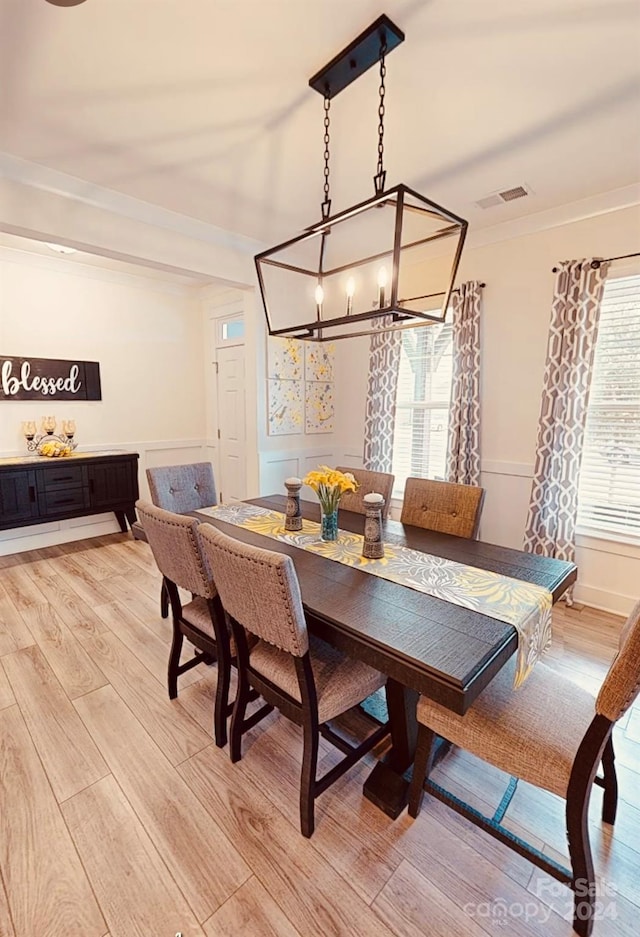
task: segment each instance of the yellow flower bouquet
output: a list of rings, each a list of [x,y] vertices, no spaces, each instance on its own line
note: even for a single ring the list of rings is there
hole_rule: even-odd
[[[344,473],[326,466],[319,466],[317,470],[309,472],[303,480],[317,495],[321,508],[322,540],[337,540],[337,512],[340,499],[343,493],[347,491],[355,492],[358,488],[358,484],[351,472]]]

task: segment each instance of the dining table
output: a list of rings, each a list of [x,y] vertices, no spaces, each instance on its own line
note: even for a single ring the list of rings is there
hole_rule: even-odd
[[[408,776],[414,757],[417,731],[416,704],[421,693],[462,716],[515,652],[518,645],[518,632],[512,624],[392,581],[297,546],[224,521],[211,514],[195,511],[192,515],[245,542],[292,556],[299,583],[309,631],[353,658],[363,661],[387,675],[386,695],[391,741],[390,750],[378,761],[364,784],[363,795],[394,819],[407,803]],[[576,579],[577,567],[572,563],[485,542],[436,532],[387,519],[383,523],[383,541],[539,586],[548,591],[554,603]],[[338,523],[341,530],[362,534],[366,516],[340,509]],[[242,502],[284,514],[287,500],[285,495],[271,495]],[[301,515],[308,520],[319,521],[319,504],[300,500]]]

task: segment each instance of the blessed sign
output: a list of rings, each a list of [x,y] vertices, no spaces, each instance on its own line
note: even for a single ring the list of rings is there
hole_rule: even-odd
[[[101,389],[99,363],[95,362],[32,358],[0,357],[0,400],[101,400]]]

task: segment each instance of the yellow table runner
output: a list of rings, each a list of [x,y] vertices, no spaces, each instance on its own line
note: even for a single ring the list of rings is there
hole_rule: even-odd
[[[337,542],[325,542],[320,539],[320,524],[303,519],[303,531],[291,532],[284,530],[284,514],[244,502],[200,509],[200,513],[320,555],[457,605],[513,625],[519,634],[515,688],[519,687],[529,675],[534,665],[551,643],[551,619],[552,597],[547,590],[537,585],[421,552],[396,544],[385,543],[385,555],[383,559],[372,560],[361,557],[363,535],[341,530]]]

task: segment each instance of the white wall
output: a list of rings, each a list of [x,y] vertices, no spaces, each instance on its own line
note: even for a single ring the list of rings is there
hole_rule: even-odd
[[[465,249],[457,280],[479,279],[486,283],[481,334],[482,350],[482,484],[487,490],[480,533],[483,540],[517,548],[521,548],[535,457],[536,435],[554,277],[550,269],[560,260],[592,256],[610,257],[637,251],[640,243],[640,215],[636,206],[492,244]],[[577,558],[579,576],[576,599],[616,611],[627,612],[638,593],[637,583],[640,576],[640,548],[615,544],[605,540],[579,537]],[[367,339],[355,339],[339,343],[337,385],[339,424],[337,428],[340,454],[357,465],[362,455],[368,348]]]
[[[148,465],[188,462],[205,458],[205,390],[202,360],[203,331],[196,290],[172,284],[95,268],[65,265],[64,257],[45,258],[19,251],[0,249],[0,349],[5,355],[91,360],[100,362],[102,401],[49,402],[27,401],[0,402],[0,455],[18,455],[25,452],[20,421],[36,419],[38,426],[43,415],[51,413],[58,419],[75,418],[80,450],[122,448],[140,453],[140,493],[147,494],[144,470]],[[120,529],[111,514],[0,532],[0,555]]]

